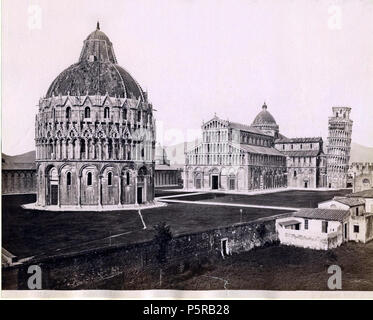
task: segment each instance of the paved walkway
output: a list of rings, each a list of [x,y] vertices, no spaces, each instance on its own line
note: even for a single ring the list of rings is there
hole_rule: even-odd
[[[175,200],[169,199],[165,197],[161,197],[163,198],[158,198],[159,201],[170,203],[175,203],[194,204],[205,205],[226,206],[237,207],[258,208],[280,210],[298,211],[301,209],[299,208],[286,207],[274,206],[251,205],[250,204],[230,203],[215,202],[199,201],[195,201]],[[187,194],[190,195],[192,194]]]
[[[155,201],[150,203],[145,204],[121,205],[105,205],[100,207],[96,206],[82,205],[84,206],[70,206],[64,205],[60,207],[58,206],[47,206],[45,207],[39,206],[35,203],[24,204],[20,206],[25,209],[43,211],[59,211],[63,212],[78,211],[92,211],[103,212],[110,211],[143,210],[161,207],[165,205],[164,203],[156,201],[156,198]]]
[[[285,188],[260,189],[254,190],[239,191],[235,190],[219,190],[205,189],[207,190],[201,189],[162,189],[162,191],[177,192],[182,193],[187,192],[210,193],[217,193],[232,194],[249,195],[253,195],[273,193],[292,191],[332,191],[343,190],[347,188],[301,188],[287,187]]]

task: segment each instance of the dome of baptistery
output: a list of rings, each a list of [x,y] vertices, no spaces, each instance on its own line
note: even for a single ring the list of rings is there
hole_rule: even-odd
[[[145,95],[141,87],[131,75],[118,64],[114,53],[113,46],[107,35],[101,31],[98,23],[97,29],[90,34],[84,42],[80,57],[78,62],[70,66],[57,76],[50,86],[47,92],[47,97],[62,95],[106,95],[127,98],[144,100]]]
[[[133,77],[118,64],[113,48],[113,44],[97,23],[97,27],[84,41],[78,62],[69,67],[57,76],[48,89],[46,96],[40,99],[38,112],[35,121],[35,134],[37,177],[37,201],[34,207],[40,210],[91,210],[95,211],[125,209],[133,209],[143,205],[149,206],[158,205],[154,200],[155,144],[155,120],[153,116],[153,106],[148,100],[147,95]]]

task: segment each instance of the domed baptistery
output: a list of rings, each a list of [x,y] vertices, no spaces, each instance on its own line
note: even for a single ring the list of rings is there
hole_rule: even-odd
[[[84,42],[79,61],[66,69],[53,81],[48,90],[45,98],[40,99],[36,123],[37,202],[34,207],[54,210],[100,210],[135,207],[140,204],[154,204],[154,178],[155,123],[152,106],[148,101],[147,95],[136,81],[128,72],[118,65],[111,42],[97,23],[97,29],[89,35]]]

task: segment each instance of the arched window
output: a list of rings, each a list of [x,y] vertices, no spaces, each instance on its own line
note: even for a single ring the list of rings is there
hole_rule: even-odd
[[[68,106],[66,109],[66,119],[70,119],[71,117],[71,107]]]
[[[126,184],[129,185],[130,183],[130,175],[128,171],[126,174]]]
[[[144,153],[144,148],[142,148],[141,151],[141,158],[144,158],[145,154]]]
[[[90,172],[88,172],[87,177],[87,185],[90,186],[92,185],[92,173]]]
[[[110,117],[110,112],[109,107],[105,107],[104,110],[104,118],[107,119]]]
[[[108,185],[111,186],[112,184],[112,172],[108,172]]]
[[[67,172],[66,178],[66,182],[67,186],[70,186],[71,184],[71,172]]]
[[[90,108],[88,107],[85,108],[84,117],[86,118],[90,118]]]
[[[81,147],[80,148],[81,154],[84,154],[85,153],[85,149],[86,145],[85,140],[82,139],[81,142]]]
[[[123,119],[126,120],[127,120],[127,109],[123,109]]]
[[[141,111],[138,111],[138,122],[142,121],[141,120]]]
[[[108,144],[108,155],[109,159],[112,159],[113,155],[113,143],[111,139],[109,139]]]
[[[298,177],[297,176],[297,172],[295,170],[294,172],[294,178]]]

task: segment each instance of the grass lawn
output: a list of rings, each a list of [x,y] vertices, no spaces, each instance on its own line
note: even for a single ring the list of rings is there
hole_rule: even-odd
[[[322,191],[311,191],[295,190],[278,192],[274,193],[254,195],[229,194],[217,193],[207,193],[203,194],[186,196],[178,198],[179,197],[172,198],[173,200],[196,201],[221,202],[224,203],[234,203],[258,205],[276,206],[280,206],[300,208],[316,208],[319,202],[331,199],[335,196],[342,196],[351,192],[351,190],[346,189],[344,190]]]
[[[158,187],[160,188],[155,188],[155,197],[167,196],[184,194],[191,193],[193,192],[184,191],[182,188],[178,187]],[[176,191],[173,191],[174,190]]]
[[[226,289],[235,290],[328,290],[327,283],[328,279],[331,275],[327,273],[328,266],[336,264],[342,268],[342,290],[354,290],[358,291],[373,290],[373,242],[366,244],[348,243],[329,251],[321,251],[284,246],[274,246],[255,249],[251,251],[231,256],[224,260],[212,261],[201,266],[195,266],[186,270],[181,274],[165,274],[163,278],[163,286],[159,287],[157,271],[151,272],[139,272],[134,280],[130,282],[123,280],[121,275],[94,285],[96,288],[117,290],[130,289],[161,289],[188,290],[223,290],[226,283]]]
[[[35,202],[35,195],[13,195],[2,197],[2,235],[3,247],[20,258],[38,255],[51,255],[77,252],[81,250],[119,244],[133,243],[150,240],[154,237],[153,226],[162,221],[170,224],[172,232],[176,235],[186,233],[190,233],[234,224],[240,222],[241,215],[239,209],[225,206],[212,206],[192,204],[193,205],[174,203],[165,207],[143,210],[142,214],[148,229],[144,230],[137,211],[93,212],[49,212],[25,210],[20,207],[21,204]],[[263,217],[284,213],[287,211],[251,208],[243,208],[242,221],[248,221]],[[108,237],[119,234],[123,235],[113,238]]]

